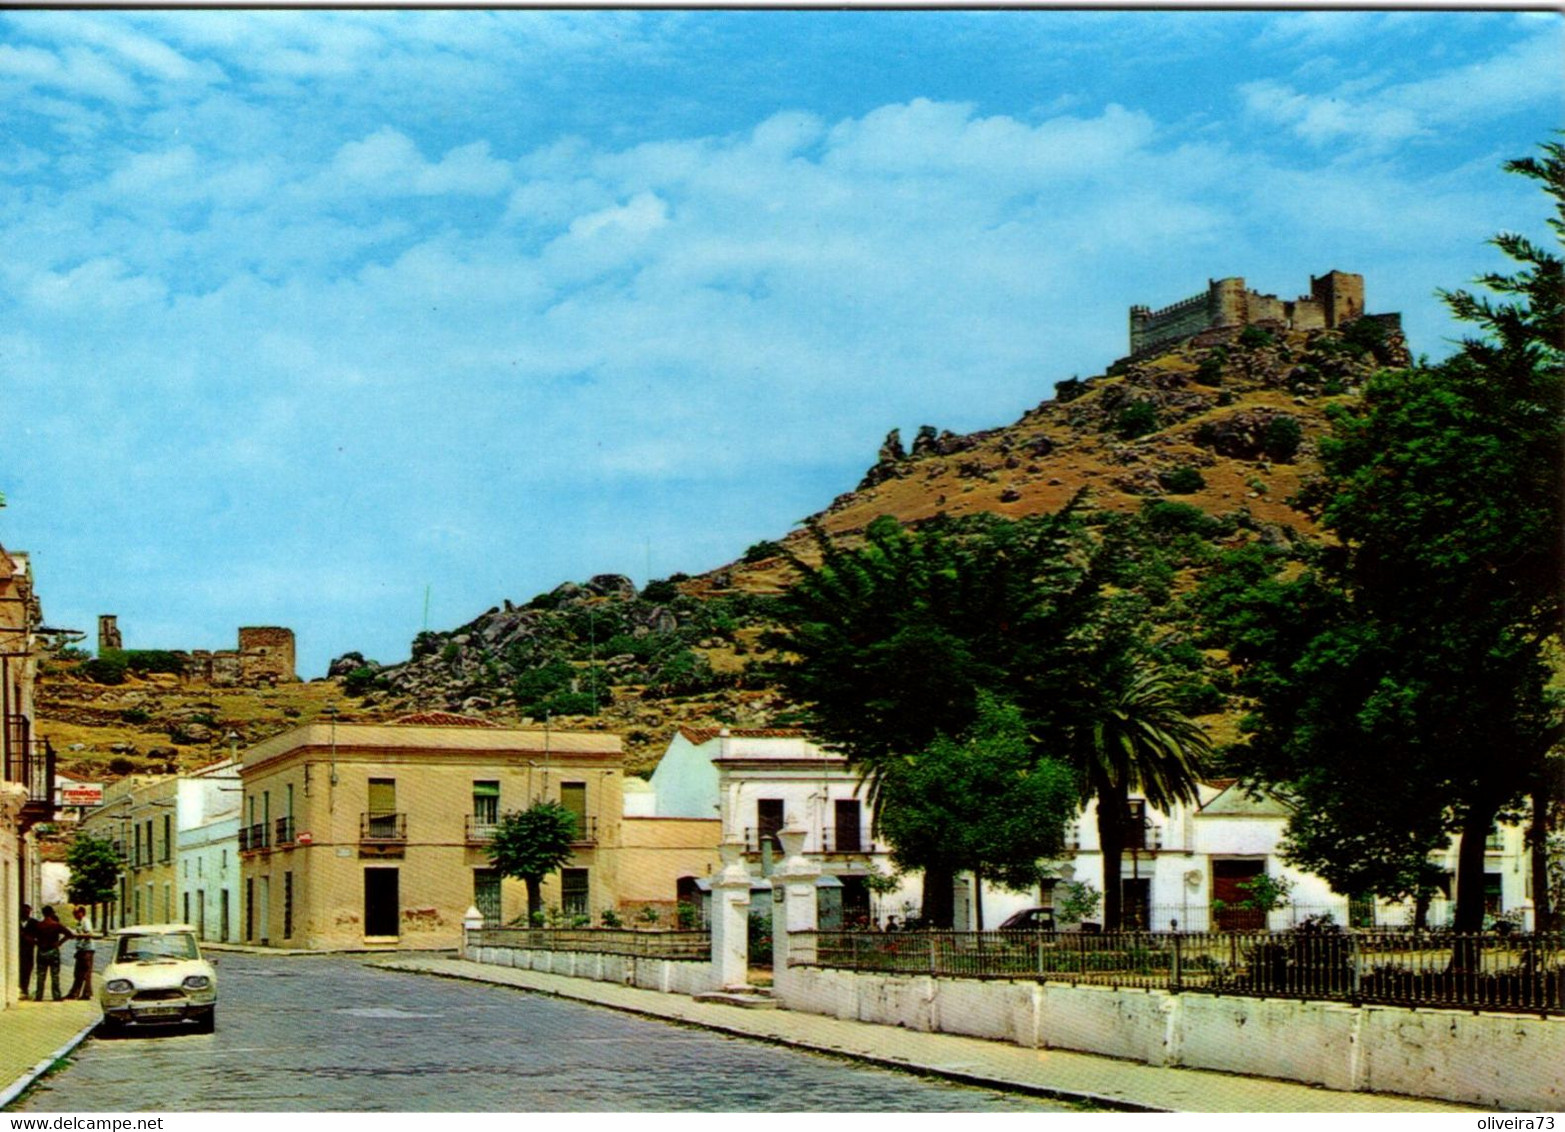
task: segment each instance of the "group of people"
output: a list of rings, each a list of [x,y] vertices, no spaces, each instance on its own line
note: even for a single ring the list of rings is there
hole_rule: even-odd
[[[62,923],[51,904],[41,908],[41,918],[33,918],[31,905],[22,904],[20,920],[20,978],[22,995],[27,997],[30,980],[35,980],[32,998],[37,1001],[44,1001],[46,979],[52,983],[52,999],[61,1002],[60,977],[60,949],[66,940],[75,940],[73,982],[65,999],[90,999],[92,995],[92,977],[95,952],[92,927],[84,907],[74,908],[75,930]]]

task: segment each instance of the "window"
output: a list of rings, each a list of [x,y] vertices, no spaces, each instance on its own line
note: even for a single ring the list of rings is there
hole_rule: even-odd
[[[1124,832],[1124,848],[1128,850],[1143,850],[1148,848],[1147,840],[1148,824],[1145,801],[1141,799],[1130,799],[1128,803],[1128,809],[1126,825]]]
[[[293,871],[285,871],[283,875],[284,884],[283,925],[282,938],[291,938],[293,934]]]
[[[500,785],[498,781],[485,780],[473,782],[473,815],[475,826],[481,829],[494,826],[499,821]]]
[[[394,779],[372,778],[368,782],[368,803],[367,830],[370,837],[391,839],[397,836],[396,808],[396,785]]]
[[[161,862],[167,862],[171,861],[172,845],[172,816],[166,813],[163,817],[163,836]]]
[[[182,894],[182,907],[183,913],[182,918],[182,922],[189,923],[191,919],[190,912],[190,894],[187,892]]]
[[[769,845],[774,852],[780,852],[780,843],[775,834],[784,826],[784,801],[780,799],[758,799],[757,804],[757,849]]]
[[[588,870],[579,868],[567,868],[561,870],[561,911],[567,915],[589,915],[589,889]]]
[[[560,789],[560,798],[562,807],[575,816],[576,840],[592,840],[588,822],[586,806],[586,784],[579,782],[562,782]]]
[[[855,853],[863,851],[861,840],[861,802],[856,799],[837,799],[834,804],[835,834],[826,847],[827,851],[847,853]]]

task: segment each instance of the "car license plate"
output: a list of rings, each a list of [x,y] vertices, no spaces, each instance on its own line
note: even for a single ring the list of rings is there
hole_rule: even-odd
[[[137,1017],[170,1017],[182,1014],[182,1007],[153,1007],[140,1009],[137,1013]]]

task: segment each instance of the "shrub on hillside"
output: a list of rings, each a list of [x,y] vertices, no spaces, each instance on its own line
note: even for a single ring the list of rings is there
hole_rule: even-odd
[[[1117,416],[1114,427],[1117,434],[1123,439],[1135,439],[1155,431],[1161,426],[1156,409],[1153,405],[1147,402],[1137,401],[1125,406]]]
[[[1202,490],[1207,485],[1204,477],[1198,469],[1190,466],[1181,466],[1159,475],[1159,481],[1164,490],[1172,494],[1189,494]]]
[[[1073,377],[1057,382],[1055,386],[1055,400],[1060,403],[1067,403],[1076,399],[1088,392],[1088,384],[1077,377]]]
[[[90,681],[103,685],[118,685],[124,683],[128,664],[122,656],[104,655],[85,662],[79,670]]]
[[[1291,463],[1303,440],[1302,428],[1294,418],[1287,416],[1279,416],[1272,419],[1268,424],[1262,439],[1262,447],[1270,458],[1280,463]]]
[[[1247,349],[1259,349],[1274,345],[1275,337],[1271,332],[1260,326],[1251,325],[1245,327],[1238,337],[1238,344]]]
[[[1214,387],[1222,385],[1224,364],[1226,360],[1226,352],[1220,349],[1214,349],[1201,361],[1194,375],[1195,380],[1201,384]]]

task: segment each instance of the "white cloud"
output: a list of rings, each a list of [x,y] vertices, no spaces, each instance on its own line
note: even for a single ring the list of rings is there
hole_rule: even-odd
[[[1323,146],[1344,140],[1378,151],[1455,126],[1476,126],[1515,112],[1519,107],[1560,102],[1559,76],[1565,67],[1559,28],[1555,24],[1476,62],[1447,67],[1416,81],[1398,83],[1359,79],[1323,93],[1306,93],[1273,78],[1251,82],[1239,88],[1245,111],[1263,123],[1285,127],[1312,145]]]
[[[385,127],[364,139],[341,146],[320,182],[334,195],[412,196],[457,195],[489,196],[503,193],[513,181],[510,166],[491,157],[489,143],[482,141],[451,149],[438,163],[426,162],[413,141],[395,129]]]

